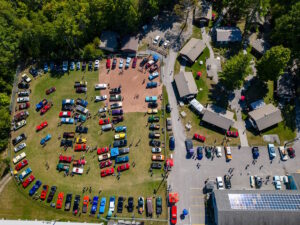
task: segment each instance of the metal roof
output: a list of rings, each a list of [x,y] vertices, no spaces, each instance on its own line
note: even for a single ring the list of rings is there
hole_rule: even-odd
[[[127,36],[122,39],[122,45],[121,50],[127,52],[137,52],[138,50],[138,38],[134,36]]]
[[[216,40],[219,42],[240,42],[242,39],[242,34],[239,28],[235,27],[221,27],[216,29]]]
[[[191,106],[192,107],[198,112],[201,113],[203,113],[204,107],[200,102],[195,99],[192,99],[189,103]]]
[[[234,113],[222,108],[215,105],[208,105],[204,112],[204,116],[203,116],[202,120],[206,122],[214,125],[225,130],[228,130],[234,123],[234,118],[233,120],[234,114]]]
[[[251,118],[256,124],[258,130],[260,131],[272,126],[282,121],[283,121],[281,114],[281,111],[273,105],[271,104],[269,104],[257,109],[250,112],[249,111],[249,115]]]
[[[269,45],[265,40],[261,39],[250,39],[250,43],[251,47],[261,54],[263,54],[269,49]]]
[[[118,37],[119,37],[117,33],[110,31],[104,31],[101,33],[100,40],[101,41],[99,47],[99,48],[104,50],[111,51],[116,51],[118,46]]]
[[[182,72],[182,71],[177,75],[175,77],[175,81],[179,94],[181,98],[187,96],[191,95],[195,95],[199,92],[198,91],[192,72]]]
[[[192,62],[194,62],[203,51],[204,50],[206,46],[204,42],[202,40],[194,38],[191,38],[187,44],[181,49],[180,54],[185,57]]]

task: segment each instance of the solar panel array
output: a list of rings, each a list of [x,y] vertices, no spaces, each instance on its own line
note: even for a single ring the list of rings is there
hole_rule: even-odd
[[[257,194],[259,193],[251,194],[228,194],[229,199],[230,203],[231,209],[244,210],[255,210],[260,211],[258,210],[275,211],[300,211],[300,194],[275,194],[263,193]]]

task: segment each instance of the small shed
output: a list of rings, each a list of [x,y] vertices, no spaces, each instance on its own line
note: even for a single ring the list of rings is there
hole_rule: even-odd
[[[270,45],[263,39],[257,39],[253,38],[251,39],[250,37],[250,46],[252,47],[251,51],[255,56],[259,57],[263,56],[266,51],[270,48]]]
[[[194,13],[194,17],[193,19],[195,24],[202,25],[208,25],[209,21],[212,20],[212,7],[211,3],[210,3],[203,1],[202,0],[202,5],[200,2],[195,8]]]
[[[137,37],[135,36],[126,36],[122,39],[121,44],[121,51],[125,53],[134,54],[136,54],[138,50],[138,43],[139,41]]]
[[[220,28],[216,28],[215,33],[215,41],[219,44],[226,44],[230,43],[241,42],[242,40],[242,34],[239,28],[235,27],[218,27]]]
[[[198,102],[195,98],[191,100],[189,104],[190,104],[190,107],[198,114],[203,114],[204,107],[199,101]]]

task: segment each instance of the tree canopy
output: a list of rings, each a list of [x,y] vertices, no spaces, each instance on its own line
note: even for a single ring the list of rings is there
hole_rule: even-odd
[[[277,46],[273,47],[265,53],[263,57],[257,62],[256,66],[257,70],[257,74],[259,78],[265,81],[272,80],[272,81],[276,81],[283,71],[290,59],[290,57],[291,51],[287,48],[282,47],[284,46]]]

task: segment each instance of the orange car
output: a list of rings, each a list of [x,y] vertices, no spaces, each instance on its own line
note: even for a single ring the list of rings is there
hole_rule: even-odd
[[[164,155],[152,155],[152,160],[155,161],[164,161]]]
[[[88,209],[89,200],[89,196],[84,196],[83,200],[83,204],[82,213],[86,213]]]
[[[64,196],[64,194],[65,193],[61,192],[58,194],[58,198],[56,204],[56,209],[61,209],[62,208],[62,204]]]

